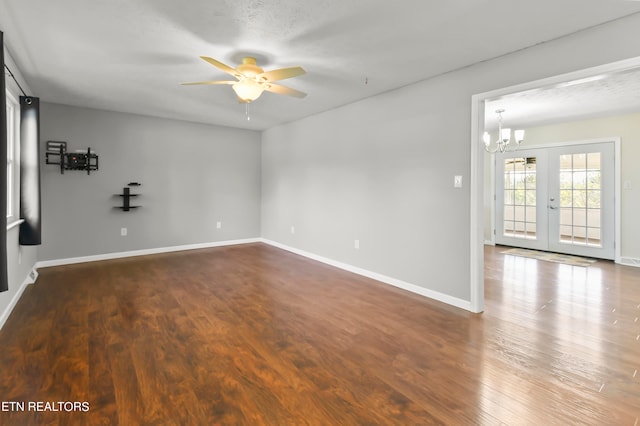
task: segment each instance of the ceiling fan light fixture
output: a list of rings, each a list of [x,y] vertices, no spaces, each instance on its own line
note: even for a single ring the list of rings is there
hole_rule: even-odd
[[[257,99],[262,93],[264,89],[261,85],[254,80],[250,79],[244,79],[232,85],[232,87],[241,103],[249,103]]]

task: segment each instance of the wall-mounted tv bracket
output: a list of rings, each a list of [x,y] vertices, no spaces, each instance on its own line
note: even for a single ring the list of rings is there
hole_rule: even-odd
[[[142,207],[137,205],[133,206],[130,203],[130,198],[139,196],[141,194],[131,194],[130,187],[137,187],[142,185],[137,182],[130,182],[127,187],[122,188],[124,193],[115,195],[122,197],[123,202],[121,206],[115,207],[125,211],[130,211],[128,210]]]
[[[88,175],[92,171],[98,170],[98,155],[90,151],[92,150],[88,147],[86,152],[77,152],[71,153],[67,152],[67,143],[64,141],[47,141],[46,150],[46,164],[50,164],[59,165],[61,174],[64,174],[64,170],[86,170]]]

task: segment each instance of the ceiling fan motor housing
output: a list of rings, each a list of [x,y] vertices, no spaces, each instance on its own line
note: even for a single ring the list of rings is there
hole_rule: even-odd
[[[245,76],[249,78],[253,78],[259,74],[263,73],[264,71],[262,68],[256,65],[256,58],[250,57],[244,57],[241,64],[236,69]]]

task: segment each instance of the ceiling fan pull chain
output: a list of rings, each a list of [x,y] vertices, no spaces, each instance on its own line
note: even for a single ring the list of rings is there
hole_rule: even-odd
[[[245,103],[245,112],[247,121],[250,121],[250,114],[249,107],[249,103]]]

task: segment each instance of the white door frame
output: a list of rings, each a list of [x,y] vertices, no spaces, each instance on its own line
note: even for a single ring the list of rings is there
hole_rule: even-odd
[[[484,166],[484,151],[481,137],[484,132],[484,108],[485,100],[528,90],[551,86],[566,82],[608,73],[624,71],[640,67],[640,56],[599,66],[589,68],[534,81],[477,94],[473,95],[471,99],[471,137],[470,146],[471,150],[470,179],[470,303],[472,312],[482,312],[484,308]],[[618,193],[616,197],[615,238],[616,242],[615,257],[615,262],[620,264],[620,198]],[[616,153],[616,188],[620,187],[620,174],[619,169],[620,154],[619,149]]]

